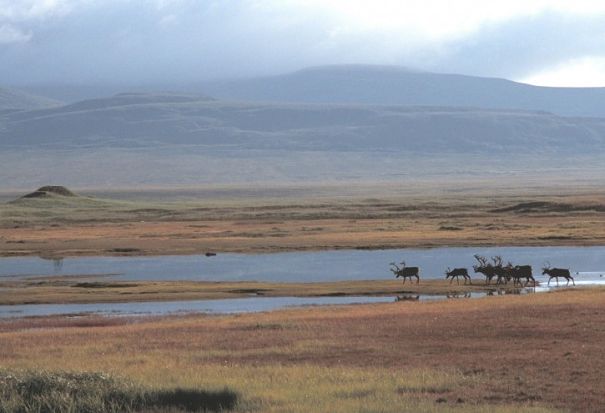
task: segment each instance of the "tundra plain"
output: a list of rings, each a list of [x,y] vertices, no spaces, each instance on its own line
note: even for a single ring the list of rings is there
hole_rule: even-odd
[[[190,388],[237,393],[237,402],[231,410],[245,412],[403,412],[563,412],[567,411],[600,412],[604,401],[602,343],[605,338],[604,323],[605,289],[560,290],[552,293],[427,303],[401,302],[391,304],[326,307],[283,310],[266,313],[225,316],[197,315],[159,318],[54,317],[0,320],[0,365],[10,371],[98,371],[136,381],[152,389]]]
[[[605,333],[602,325],[605,290],[579,288],[540,294],[514,295],[435,302],[410,302],[290,309],[257,314],[150,317],[106,317],[94,316],[19,318],[0,321],[0,366],[10,375],[37,372],[100,373],[141,384],[150,395],[191,390],[232,395],[236,399],[222,410],[249,412],[395,412],[408,411],[431,412],[533,412],[598,411],[605,402],[600,352]],[[550,187],[519,189],[504,186],[493,192],[483,186],[462,189],[425,186],[420,188],[379,185],[368,187],[319,186],[259,188],[230,187],[166,191],[76,192],[79,196],[50,196],[18,199],[18,194],[4,194],[0,208],[1,256],[39,255],[51,258],[80,255],[192,254],[234,252],[259,253],[348,248],[391,248],[451,246],[542,245],[602,245],[605,238],[605,192],[599,186]],[[0,296],[4,304],[124,301],[236,297],[256,289],[269,295],[396,294],[404,289],[400,281],[346,282],[321,284],[153,282],[124,283],[45,277],[1,285]],[[421,282],[420,286],[406,285],[404,290],[422,293],[481,291],[484,286],[451,285],[445,281]],[[175,406],[151,411],[195,411],[202,407]]]
[[[472,188],[435,186],[405,187],[383,184],[372,187],[350,186],[335,185],[263,188],[226,187],[169,191],[124,191],[89,193],[74,197],[19,198],[16,193],[4,194],[3,200],[13,200],[0,204],[0,256],[38,255],[52,257],[87,255],[153,255],[237,252],[248,253],[340,249],[370,249],[453,246],[579,246],[602,245],[605,241],[605,190],[595,185],[562,188],[557,186],[519,190],[504,186],[491,191],[483,184]]]

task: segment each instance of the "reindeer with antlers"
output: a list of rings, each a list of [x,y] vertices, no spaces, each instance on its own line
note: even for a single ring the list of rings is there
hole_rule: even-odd
[[[401,268],[394,263],[390,263],[391,266],[390,271],[394,273],[396,278],[403,277],[403,284],[405,284],[407,278],[410,278],[410,282],[412,282],[412,278],[415,277],[418,285],[419,281],[419,267],[407,267],[405,261],[400,262]]]
[[[507,284],[510,280],[512,278],[511,275],[512,264],[509,262],[507,266],[503,266],[503,261],[501,256],[494,256],[492,258],[494,273],[497,278],[496,284],[498,285],[503,284]]]
[[[486,277],[485,284],[489,284],[494,277],[496,276],[496,272],[495,268],[492,264],[487,262],[489,261],[485,257],[475,254],[474,257],[478,261],[478,265],[474,265],[473,268],[475,273],[482,273]]]
[[[550,267],[550,263],[546,262],[545,266],[541,269],[543,270],[542,274],[550,276],[547,285],[549,285],[552,278],[556,278],[557,284],[559,286],[559,277],[567,279],[567,284],[568,286],[570,279],[575,287],[575,281],[570,272],[569,269],[555,268]]]

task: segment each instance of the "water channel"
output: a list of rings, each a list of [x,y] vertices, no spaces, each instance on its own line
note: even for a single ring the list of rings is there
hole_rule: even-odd
[[[44,276],[87,276],[122,281],[168,280],[217,281],[317,282],[355,280],[393,279],[387,264],[404,260],[410,265],[420,266],[422,279],[440,279],[447,267],[467,267],[472,275],[473,255],[478,254],[488,257],[499,255],[515,264],[529,264],[533,266],[535,278],[544,285],[548,278],[541,276],[540,269],[546,261],[554,267],[570,268],[577,285],[605,285],[605,247],[513,247],[485,248],[446,247],[429,249],[369,250],[348,250],[262,254],[219,254],[215,256],[77,257],[51,260],[35,257],[22,257],[0,258],[0,282]],[[288,306],[360,303],[394,301],[397,297],[251,297],[237,299],[181,301],[166,303],[143,303],[0,306],[0,317],[84,313],[117,314],[160,314],[186,312],[230,313],[235,312],[267,311]],[[424,297],[417,297],[419,301],[444,297]]]

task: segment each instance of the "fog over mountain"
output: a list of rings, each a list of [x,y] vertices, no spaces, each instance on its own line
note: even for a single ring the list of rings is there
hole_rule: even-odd
[[[216,100],[203,95],[168,93],[126,93],[47,109],[8,112],[0,115],[0,174],[3,178],[0,189],[28,188],[53,183],[78,187],[153,186],[285,182],[389,181],[416,183],[426,179],[440,181],[460,179],[467,183],[477,179],[497,179],[502,176],[521,176],[544,180],[598,177],[604,173],[601,154],[605,153],[605,118],[561,117],[547,112],[425,106],[316,103],[268,103]]]
[[[312,68],[280,76],[179,86],[175,92],[129,92],[64,104],[14,91],[4,107],[12,109],[0,112],[0,173],[11,188],[24,188],[53,183],[82,187],[184,185],[254,182],[396,181],[429,179],[495,179],[500,176],[534,176],[538,179],[592,179],[605,173],[601,155],[605,152],[605,89],[593,88],[579,89],[534,87],[505,80],[412,71],[399,67],[355,65]]]
[[[233,99],[248,101],[273,101],[292,102],[389,104],[474,107],[502,109],[541,110],[569,116],[588,116],[605,117],[605,88],[563,88],[534,86],[501,79],[451,74],[434,73],[411,70],[397,66],[339,65],[310,68],[278,76],[205,83],[199,89],[218,98]]]
[[[423,106],[345,104],[262,103],[213,100],[203,95],[157,94],[120,94],[110,98],[90,100],[55,108],[9,113],[0,119],[0,141],[2,147],[54,148],[58,149],[88,147],[158,147],[184,145],[205,147],[209,150],[219,148],[300,151],[397,151],[427,153],[523,153],[529,151],[540,153],[558,152],[573,153],[588,153],[605,149],[605,119],[556,116],[547,112]]]
[[[0,113],[5,112],[19,110],[31,110],[52,107],[62,105],[59,101],[49,98],[32,94],[18,90],[12,89],[0,88]]]

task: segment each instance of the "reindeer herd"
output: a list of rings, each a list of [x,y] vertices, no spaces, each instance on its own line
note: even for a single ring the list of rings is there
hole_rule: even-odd
[[[505,266],[501,256],[496,256],[491,258],[491,262],[485,257],[478,255],[473,255],[478,262],[473,267],[474,272],[485,275],[485,284],[489,284],[495,279],[496,285],[502,285],[507,284],[512,281],[513,286],[526,286],[532,281],[534,288],[536,285],[536,281],[532,273],[532,267],[529,265],[514,265],[509,261]],[[420,278],[419,274],[420,270],[419,267],[408,267],[404,261],[398,265],[394,263],[390,263],[390,271],[393,272],[396,278],[402,277],[404,285],[408,277],[412,283],[414,277],[418,285]],[[568,269],[556,268],[551,268],[548,262],[542,269],[542,274],[549,276],[548,285],[554,277],[558,286],[560,278],[567,279],[567,286],[571,280],[575,287],[575,281]],[[464,281],[464,285],[468,283],[472,284],[472,280],[468,272],[467,268],[458,268],[450,269],[449,266],[445,273],[446,279],[450,279],[450,285],[456,277],[457,284],[459,284],[461,276]]]

